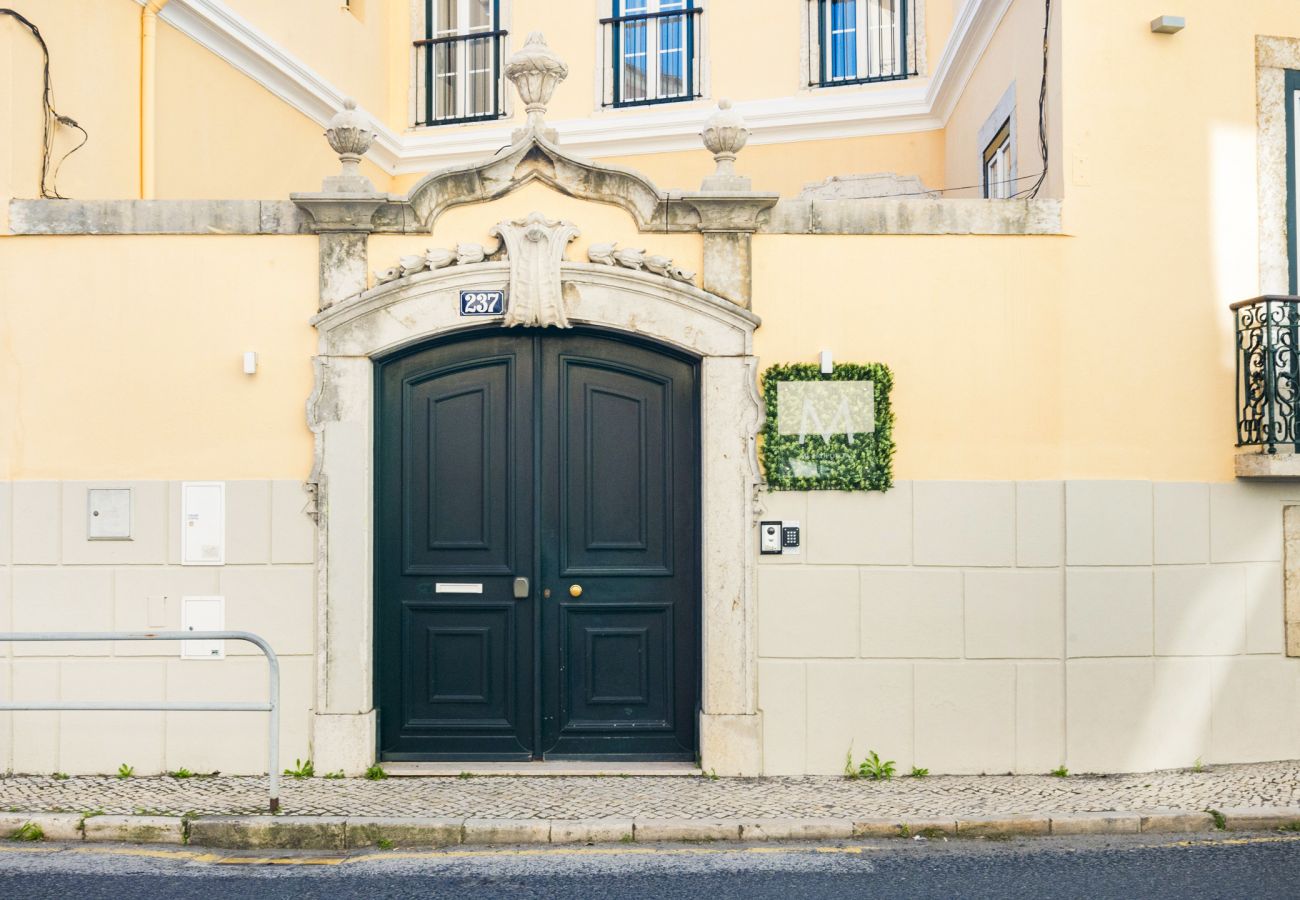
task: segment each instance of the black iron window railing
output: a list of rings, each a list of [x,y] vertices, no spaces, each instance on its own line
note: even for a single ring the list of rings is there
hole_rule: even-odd
[[[1231,304],[1235,319],[1236,359],[1237,446],[1259,446],[1269,453],[1276,453],[1279,445],[1300,451],[1300,432],[1297,427],[1297,418],[1300,411],[1300,360],[1297,356],[1297,336],[1300,331],[1300,297],[1270,295]]]
[[[809,54],[809,83],[816,86],[855,84],[903,79],[918,74],[917,0],[809,0],[813,7],[810,13],[811,48]]]
[[[422,126],[468,122],[499,118],[503,115],[501,82],[503,42],[507,32],[500,28],[499,0],[424,0],[424,38],[414,42],[416,69],[415,125]]]
[[[602,19],[605,76],[604,105],[618,107],[673,102],[700,97],[700,77],[699,24],[702,11],[693,0],[613,0],[613,15]]]

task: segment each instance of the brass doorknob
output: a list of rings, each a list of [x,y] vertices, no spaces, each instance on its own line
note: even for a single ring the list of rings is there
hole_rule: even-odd
[[[572,584],[569,588],[570,595],[575,598],[581,596],[583,590],[580,584]]]

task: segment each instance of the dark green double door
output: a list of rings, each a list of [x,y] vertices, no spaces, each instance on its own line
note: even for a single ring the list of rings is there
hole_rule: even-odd
[[[392,760],[584,758],[623,759],[694,759],[699,688],[699,437],[696,363],[637,342],[578,332],[498,330],[393,356],[377,364],[376,680],[381,758]]]

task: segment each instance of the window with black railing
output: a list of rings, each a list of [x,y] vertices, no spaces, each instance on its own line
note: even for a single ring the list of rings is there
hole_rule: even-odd
[[[700,96],[700,22],[702,11],[696,0],[613,0],[612,15],[602,20],[605,72],[604,105],[618,107],[690,100]]]
[[[500,0],[424,0],[424,38],[414,42],[416,65],[415,125],[426,126],[493,119],[503,116],[501,81],[503,43],[506,33],[500,24]]]
[[[809,84],[816,86],[855,84],[904,79],[919,73],[918,21],[917,0],[810,0],[810,21]]]

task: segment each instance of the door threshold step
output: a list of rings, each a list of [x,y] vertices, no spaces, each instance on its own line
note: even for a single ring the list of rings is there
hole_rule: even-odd
[[[644,776],[679,777],[700,776],[703,771],[693,763],[679,762],[610,762],[588,761],[548,761],[535,762],[445,762],[385,762],[380,765],[387,775],[397,777],[456,777],[460,776],[551,777],[574,776],[593,777]]]

